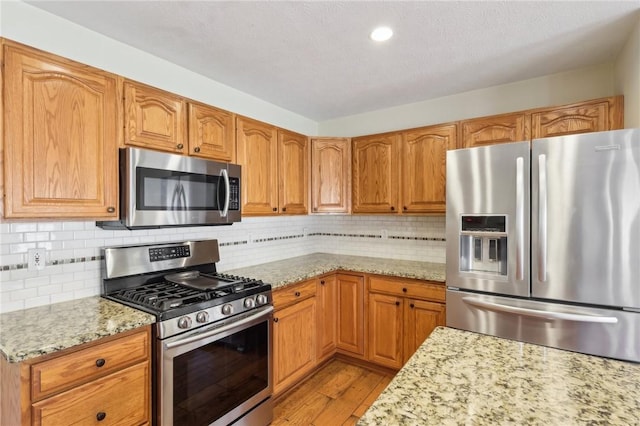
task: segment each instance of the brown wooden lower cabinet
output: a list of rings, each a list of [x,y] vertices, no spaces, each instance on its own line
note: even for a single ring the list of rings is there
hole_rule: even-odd
[[[337,298],[338,305],[337,328],[337,339],[336,344],[338,351],[348,355],[363,358],[365,357],[365,329],[364,317],[365,289],[363,276],[359,276],[343,274],[337,274]]]
[[[0,359],[2,406],[0,413],[0,425],[47,425],[98,424],[147,425],[151,422],[151,340],[150,325],[132,331],[113,336],[48,355],[18,363],[8,363],[4,358]]]

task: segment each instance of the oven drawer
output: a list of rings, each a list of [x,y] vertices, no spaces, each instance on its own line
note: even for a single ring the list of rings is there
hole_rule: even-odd
[[[129,365],[146,360],[150,357],[149,331],[145,329],[145,331],[119,338],[65,355],[32,365],[32,400],[37,401],[54,393],[59,392],[106,375]]]
[[[104,424],[117,425],[141,425],[148,424],[150,419],[149,406],[149,363],[141,363],[106,376],[76,388],[33,404],[32,409],[32,424],[40,426],[54,425],[99,424],[104,420]]]
[[[273,301],[274,309],[279,309],[285,306],[316,295],[316,279],[306,281],[292,285],[273,291]]]

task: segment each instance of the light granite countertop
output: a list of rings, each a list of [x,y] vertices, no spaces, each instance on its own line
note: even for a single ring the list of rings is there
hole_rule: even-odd
[[[623,425],[640,425],[640,364],[612,360],[498,338],[439,326],[427,339],[358,422],[357,426],[400,425]]]
[[[143,312],[97,296],[1,314],[0,319],[0,353],[10,362],[18,362],[65,349],[149,324],[155,323],[155,316]]]
[[[442,263],[436,263],[356,256],[316,253],[308,255],[231,270],[222,272],[236,275],[260,279],[266,283],[271,283],[274,289],[334,271],[341,270],[363,273],[368,273],[441,282],[445,283],[445,275],[446,265]]]

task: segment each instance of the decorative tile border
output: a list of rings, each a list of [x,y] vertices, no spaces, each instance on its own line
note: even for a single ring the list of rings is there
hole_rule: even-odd
[[[294,235],[282,236],[278,237],[260,238],[253,241],[255,243],[269,242],[281,240],[293,239],[304,238],[304,234],[296,234]]]
[[[406,240],[427,241],[431,241],[446,242],[445,238],[424,237],[413,237],[389,235],[387,239]]]
[[[332,233],[318,232],[316,233],[309,233],[308,236],[324,236],[341,237],[364,238],[370,238],[381,239],[383,235],[369,234],[354,234],[336,233]]]
[[[84,257],[65,259],[59,259],[51,260],[46,262],[45,266],[49,266],[69,264],[96,261],[100,261],[104,260],[104,255],[98,256]],[[19,264],[7,265],[3,265],[0,270],[4,271],[15,270],[28,269],[28,263],[21,263]]]
[[[219,247],[236,246],[240,245],[244,245],[248,244],[248,241],[246,240],[241,240],[239,241],[228,242],[220,243],[219,241]]]

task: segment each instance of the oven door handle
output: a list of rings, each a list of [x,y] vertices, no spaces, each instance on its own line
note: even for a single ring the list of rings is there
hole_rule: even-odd
[[[252,315],[246,317],[242,319],[209,331],[192,335],[183,339],[167,343],[164,344],[165,349],[171,349],[217,335],[252,322],[262,317],[265,317],[272,313],[274,309],[272,305],[261,309],[260,311]]]

